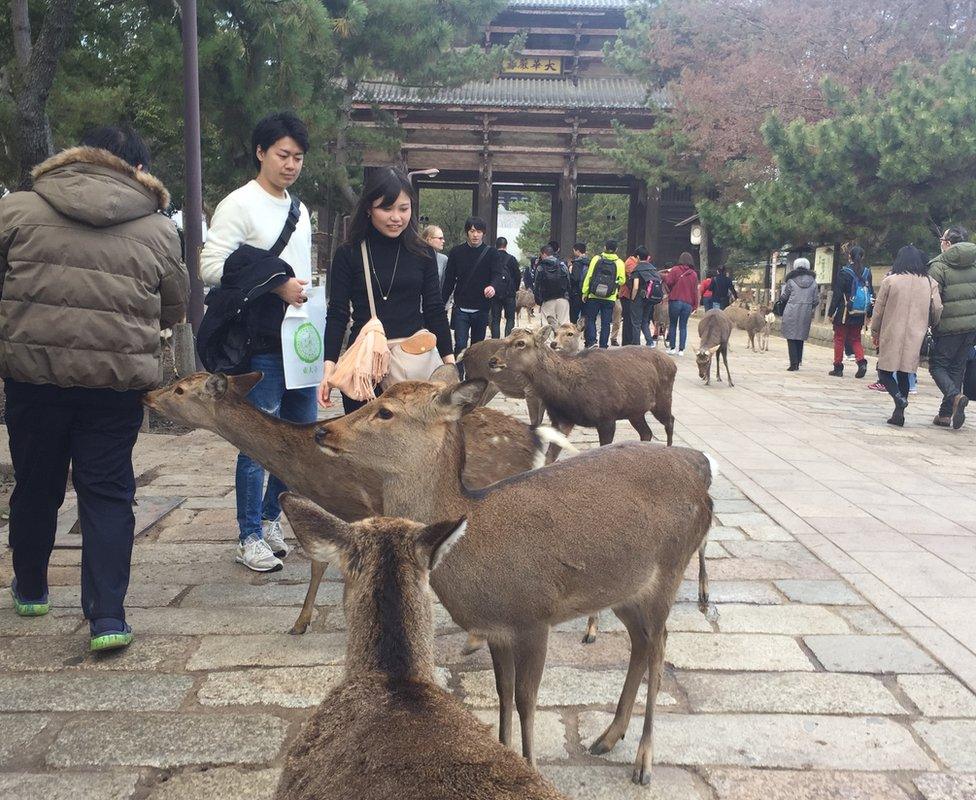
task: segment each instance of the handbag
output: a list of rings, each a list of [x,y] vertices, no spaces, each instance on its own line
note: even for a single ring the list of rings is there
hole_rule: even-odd
[[[369,270],[369,256],[364,239],[361,245],[363,268],[371,317],[339,360],[329,382],[347,396],[358,401],[366,401],[375,397],[375,386],[380,383],[384,389],[394,384],[406,380],[426,380],[443,362],[436,348],[436,336],[424,328],[407,338],[387,340],[383,326],[377,315]]]
[[[784,297],[780,296],[776,301],[773,306],[773,312],[775,316],[780,317],[784,315],[787,303],[787,301]]]

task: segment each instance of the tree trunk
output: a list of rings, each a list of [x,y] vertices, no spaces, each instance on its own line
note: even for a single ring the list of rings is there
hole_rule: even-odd
[[[347,82],[340,111],[338,129],[336,137],[335,158],[336,162],[338,186],[341,197],[349,209],[353,209],[358,201],[358,197],[350,185],[346,169],[347,159],[347,132],[351,124],[352,104],[355,88],[351,82]]]
[[[700,255],[700,276],[702,280],[707,276],[709,269],[709,235],[707,227],[702,221],[700,224],[701,232]]]
[[[19,81],[16,97],[16,122],[18,139],[21,189],[29,187],[31,169],[53,154],[53,139],[46,111],[46,104],[68,36],[74,21],[78,0],[50,0],[37,40],[32,43],[26,0],[11,0],[11,14],[15,51],[18,63]]]

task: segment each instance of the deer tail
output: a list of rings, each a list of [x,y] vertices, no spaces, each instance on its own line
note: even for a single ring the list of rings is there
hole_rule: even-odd
[[[563,449],[575,453],[579,451],[570,441],[566,436],[555,429],[548,426],[538,426],[533,429],[533,433],[536,439],[537,444],[535,457],[533,468],[537,468],[541,467],[545,464],[546,454],[550,445],[555,445]]]

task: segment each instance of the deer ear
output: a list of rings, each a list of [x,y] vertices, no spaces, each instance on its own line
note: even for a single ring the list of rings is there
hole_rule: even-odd
[[[229,389],[233,395],[242,399],[246,397],[249,393],[263,378],[263,372],[252,372],[246,374],[230,377],[227,379],[229,383]]]
[[[438,402],[440,406],[454,410],[458,418],[474,410],[481,401],[487,389],[488,381],[481,379],[473,379],[445,388],[438,396]]]
[[[205,392],[216,399],[222,398],[227,390],[228,384],[228,380],[226,375],[222,373],[215,373],[208,377],[205,384]]]
[[[415,539],[415,551],[417,560],[420,567],[425,570],[433,570],[439,565],[447,554],[466,533],[467,525],[466,517],[455,520],[438,522],[421,529]]]
[[[279,502],[304,552],[312,559],[322,562],[335,561],[337,556],[352,557],[356,551],[351,525],[325,511],[310,500],[292,492],[284,492],[279,497]]]
[[[581,332],[585,331],[585,319],[581,316],[578,320],[576,324],[577,330]]]
[[[549,325],[545,325],[538,330],[535,335],[535,340],[538,345],[543,345],[553,333],[553,328]]]
[[[456,367],[450,364],[444,364],[435,369],[428,379],[429,382],[443,384],[447,386],[457,385],[460,381]]]
[[[546,319],[549,325],[552,329],[556,329],[559,324],[557,319],[551,315],[547,315]]]

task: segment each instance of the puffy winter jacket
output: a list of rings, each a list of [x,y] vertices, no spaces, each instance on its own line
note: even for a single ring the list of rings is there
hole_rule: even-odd
[[[34,168],[34,190],[13,193],[0,201],[0,375],[25,383],[123,390],[153,388],[161,379],[160,330],[184,319],[189,281],[182,262],[178,234],[173,222],[158,212],[169,204],[169,195],[162,183],[147,173],[138,171],[106,150],[81,146],[64,151]]]
[[[950,247],[930,262],[930,276],[938,283],[943,305],[943,313],[936,332],[939,336],[976,331],[976,243],[960,242]]]

